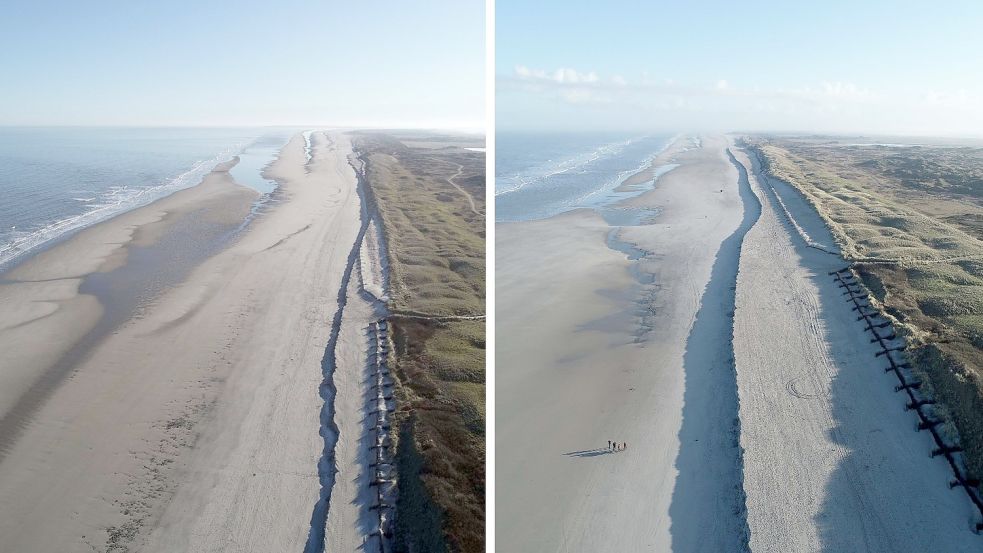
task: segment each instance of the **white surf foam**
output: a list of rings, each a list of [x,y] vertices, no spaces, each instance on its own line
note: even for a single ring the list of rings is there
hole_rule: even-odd
[[[105,220],[119,214],[145,205],[178,191],[198,184],[216,165],[229,161],[243,148],[244,144],[238,144],[223,151],[213,158],[196,162],[190,169],[157,186],[144,187],[116,186],[94,198],[74,198],[78,201],[87,205],[87,211],[55,221],[35,230],[15,233],[6,243],[0,245],[0,268],[8,265],[22,256],[71,233]]]

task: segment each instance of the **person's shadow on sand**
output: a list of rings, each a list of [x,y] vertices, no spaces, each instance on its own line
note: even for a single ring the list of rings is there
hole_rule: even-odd
[[[562,455],[570,457],[579,457],[583,458],[588,457],[593,457],[613,453],[616,451],[606,448],[596,448],[596,449],[577,451],[565,453]]]

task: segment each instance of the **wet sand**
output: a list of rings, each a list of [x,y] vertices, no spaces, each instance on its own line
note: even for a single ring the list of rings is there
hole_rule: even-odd
[[[257,195],[232,183],[227,171],[235,161],[217,166],[198,187],[178,192],[147,207],[115,217],[112,225],[96,225],[22,263],[4,274],[0,286],[0,349],[4,351],[0,390],[0,460],[6,454],[36,410],[98,343],[143,307],[157,299],[165,288],[181,281],[200,262],[230,243]]]
[[[0,437],[6,447],[0,466],[0,531],[6,548],[15,551],[94,550],[199,551],[302,551],[311,529],[313,509],[322,488],[317,466],[326,445],[320,434],[322,362],[343,272],[359,230],[359,201],[347,137],[316,135],[310,163],[301,134],[294,137],[268,172],[281,183],[277,201],[239,234],[225,242],[218,231],[214,250],[186,242],[212,223],[227,227],[243,218],[256,194],[214,173],[206,183],[96,226],[45,252],[7,276],[36,282],[3,285],[0,341],[19,342],[18,357],[5,355],[1,399],[8,413],[41,374],[114,308],[119,282],[142,281],[159,290],[90,347],[17,426],[16,437]],[[157,259],[166,251],[175,251],[172,267],[187,261],[187,273],[161,271],[159,280],[123,268],[147,255]],[[356,333],[341,332],[343,347],[364,348]],[[96,296],[79,293],[80,285],[91,286]]]

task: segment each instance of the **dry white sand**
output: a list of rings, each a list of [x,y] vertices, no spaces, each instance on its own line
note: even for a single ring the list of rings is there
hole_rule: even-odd
[[[0,533],[5,551],[102,551],[114,544],[147,551],[300,551],[305,546],[320,485],[316,468],[324,447],[319,431],[321,365],[345,266],[359,229],[359,205],[347,136],[316,137],[312,161],[308,164],[304,138],[300,134],[287,145],[270,173],[282,182],[280,202],[253,221],[241,239],[197,268],[187,279],[102,341],[37,411],[0,464]],[[40,255],[29,274],[34,279],[76,277],[101,267],[138,226],[153,240],[152,224],[167,208],[200,202],[210,188],[201,186],[102,224],[65,243],[67,250]],[[44,291],[55,303],[17,309],[17,317],[31,322],[35,340],[22,345],[40,353],[67,328],[92,320],[72,312],[99,309],[64,285]],[[339,383],[358,378],[365,365],[355,359],[365,348],[362,314],[355,308],[339,336]],[[227,194],[245,191],[226,181],[217,184]],[[38,371],[46,357],[22,372]],[[56,315],[36,319],[54,306]],[[357,437],[341,436],[339,444]]]
[[[326,551],[353,552],[365,546],[365,551],[378,552],[378,536],[370,536],[378,527],[378,515],[369,509],[376,504],[376,490],[369,485],[374,476],[368,465],[375,459],[369,449],[375,442],[375,433],[372,428],[376,418],[367,415],[374,393],[370,396],[371,372],[368,362],[369,341],[368,326],[383,314],[382,306],[358,294],[359,283],[354,278],[348,290],[349,297],[344,316],[341,336],[337,353],[337,367],[334,380],[337,391],[335,403],[336,417],[340,439],[336,448],[337,475],[331,496],[325,537]]]
[[[734,335],[740,394],[740,408],[751,549],[756,552],[867,551],[871,552],[980,551],[983,543],[971,530],[974,509],[962,491],[947,489],[952,475],[943,457],[929,458],[935,446],[928,432],[916,433],[917,416],[903,411],[908,396],[894,392],[895,376],[883,372],[888,362],[875,356],[877,349],[829,272],[847,265],[837,256],[807,246],[800,229],[815,243],[832,243],[817,214],[789,190],[782,190],[785,205],[797,224],[792,226],[776,197],[752,169],[749,182],[764,205],[761,218],[746,236],[740,262]],[[750,159],[735,149],[741,164],[750,168]]]
[[[496,227],[497,355],[496,532],[498,549],[511,552],[682,551],[736,551],[743,545],[743,524],[734,420],[737,412],[733,370],[723,352],[729,348],[729,320],[722,311],[729,287],[716,283],[705,295],[717,253],[741,224],[742,212],[736,170],[725,155],[723,139],[706,139],[700,149],[671,148],[658,163],[674,158],[679,167],[660,178],[656,189],[632,201],[631,205],[663,209],[654,224],[623,229],[620,238],[651,253],[637,263],[605,245],[611,228],[594,212],[578,211],[536,222],[500,224]],[[627,451],[605,452],[608,439],[628,443]],[[736,249],[731,257],[736,272]]]

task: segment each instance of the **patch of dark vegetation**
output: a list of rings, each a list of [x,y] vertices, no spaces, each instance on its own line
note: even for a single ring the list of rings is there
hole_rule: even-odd
[[[400,412],[397,418],[400,429],[412,425],[411,437],[421,459],[419,477],[433,501],[439,507],[449,551],[460,552],[482,551],[484,538],[484,433],[485,421],[482,402],[459,389],[459,382],[469,382],[476,393],[484,394],[484,383],[472,383],[476,367],[453,362],[441,345],[459,330],[452,327],[475,323],[471,321],[440,322],[409,319],[393,321],[394,340],[397,363],[396,374],[401,383]],[[401,438],[400,447],[407,447]],[[397,521],[401,515],[397,508]]]
[[[977,213],[962,213],[954,215],[942,216],[941,220],[960,228],[976,238],[983,240],[983,214]]]
[[[887,291],[881,279],[873,272],[863,265],[856,266],[857,273],[865,286],[877,300],[882,302],[886,299]]]
[[[399,443],[395,458],[398,472],[399,494],[396,504],[395,531],[393,549],[395,553],[442,553],[447,551],[443,530],[443,512],[433,501],[423,482],[424,468],[424,460],[417,449],[415,431],[415,416],[411,414],[400,424]]]
[[[983,473],[979,460],[983,458],[983,440],[979,439],[983,434],[983,383],[980,378],[980,367],[967,364],[968,359],[975,356],[978,364],[978,350],[957,344],[928,343],[909,350],[909,357],[916,366],[927,374],[931,380],[936,399],[946,406],[961,437],[968,466],[972,477],[977,478]]]

